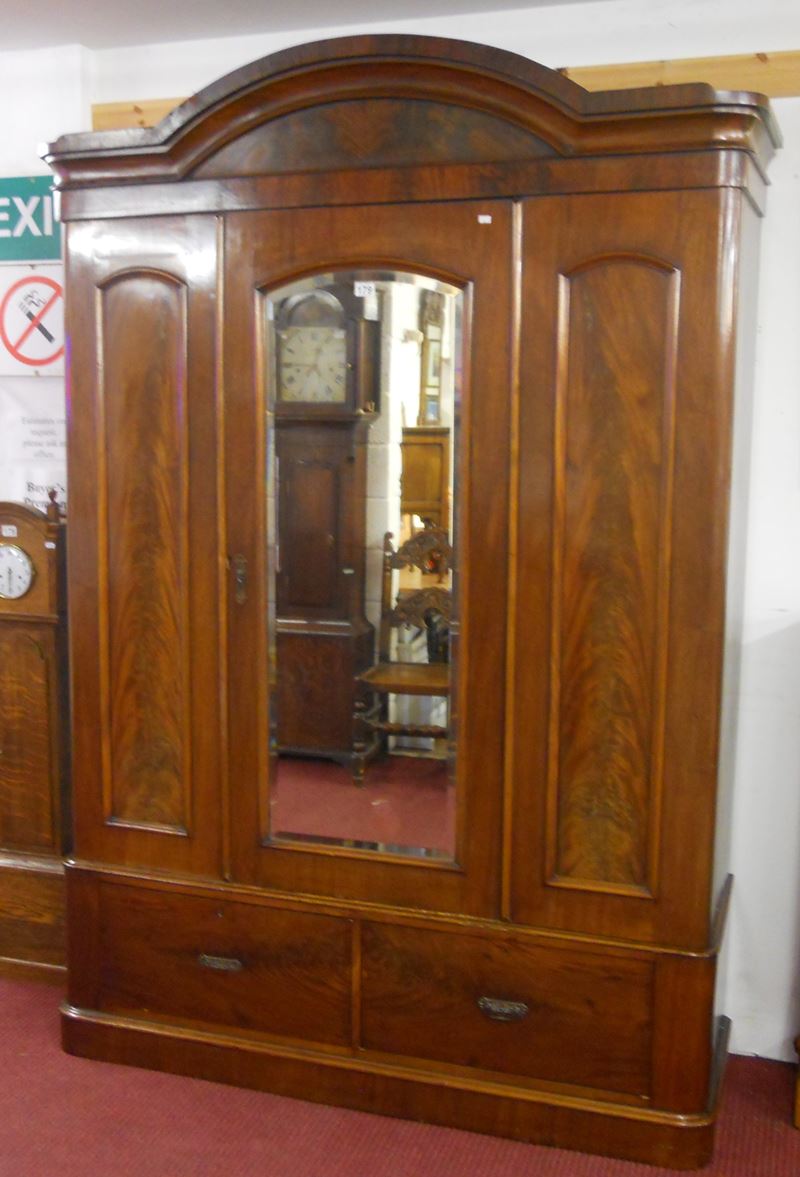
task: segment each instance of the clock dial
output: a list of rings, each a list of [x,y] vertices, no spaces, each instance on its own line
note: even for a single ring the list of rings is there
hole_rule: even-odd
[[[0,597],[6,599],[18,599],[25,595],[32,585],[34,574],[34,566],[28,554],[16,545],[8,544],[0,544]]]
[[[344,403],[346,399],[346,335],[344,329],[328,327],[289,326],[280,333],[280,399],[285,402]]]

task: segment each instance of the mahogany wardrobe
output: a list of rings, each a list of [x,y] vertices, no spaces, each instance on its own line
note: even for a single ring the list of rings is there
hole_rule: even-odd
[[[69,360],[70,617],[73,709],[74,856],[67,865],[69,984],[62,1025],[67,1051],[389,1114],[685,1169],[704,1164],[710,1153],[729,1024],[715,1006],[715,972],[730,890],[726,840],[744,508],[730,488],[744,486],[758,227],[777,130],[762,96],[691,85],[592,93],[519,55],[453,40],[389,35],[339,39],[288,49],[234,72],[181,105],[155,128],[67,135],[48,148],[66,229]],[[450,468],[435,524],[402,510],[400,446],[419,427],[443,431]],[[428,592],[423,625],[397,627],[397,658],[425,665],[439,695],[379,693],[382,575],[403,608]],[[395,555],[410,539],[417,555],[399,572]]]

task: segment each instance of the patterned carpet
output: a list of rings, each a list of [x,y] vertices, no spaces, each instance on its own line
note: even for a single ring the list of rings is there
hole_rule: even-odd
[[[4,1177],[534,1177],[654,1177],[674,1171],[597,1158],[251,1092],[200,1081],[72,1058],[59,1050],[57,1018],[58,990],[46,986],[0,979],[0,1174]],[[800,1133],[791,1126],[793,1068],[783,1063],[733,1057],[729,1067],[714,1163],[702,1172],[708,1177],[797,1177],[800,1172]]]

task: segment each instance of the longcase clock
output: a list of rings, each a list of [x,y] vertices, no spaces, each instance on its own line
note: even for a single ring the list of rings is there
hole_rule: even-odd
[[[278,303],[275,321],[275,397],[278,542],[276,557],[278,696],[277,732],[280,751],[313,754],[349,763],[352,753],[352,723],[355,676],[373,661],[374,629],[364,616],[367,442],[369,427],[378,412],[380,323],[364,314],[364,297],[355,293],[354,284],[338,282],[287,297]]]
[[[66,782],[65,729],[66,712],[65,661],[61,564],[63,530],[57,506],[52,502],[47,514],[15,503],[0,502],[0,972],[48,971],[63,964],[63,838]]]

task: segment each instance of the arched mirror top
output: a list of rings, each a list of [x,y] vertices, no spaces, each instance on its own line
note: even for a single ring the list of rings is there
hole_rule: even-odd
[[[720,92],[703,83],[591,93],[557,72],[513,53],[457,40],[391,34],[342,38],[289,48],[234,71],[180,105],[155,127],[63,136],[50,147],[46,156],[62,188],[188,179],[215,179],[305,172],[408,167],[441,164],[504,164],[542,159],[733,149],[747,151],[764,167],[780,139],[766,98],[748,92]]]

